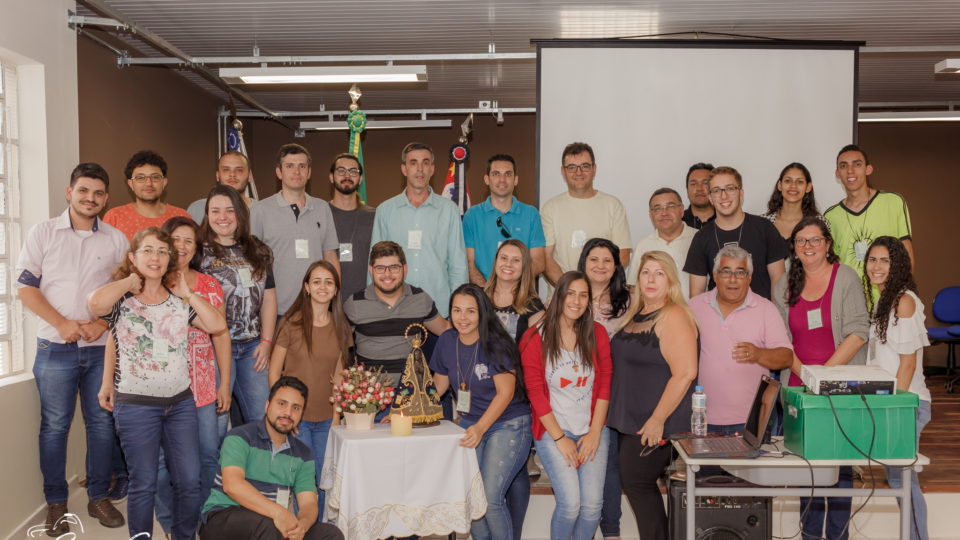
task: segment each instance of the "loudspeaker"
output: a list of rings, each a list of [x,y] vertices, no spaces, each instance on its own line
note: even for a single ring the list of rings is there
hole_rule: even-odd
[[[696,540],[769,540],[772,536],[772,499],[768,497],[736,497],[696,496]],[[668,506],[670,526],[670,538],[677,540],[686,539],[686,482],[670,480]],[[723,486],[732,487],[736,484],[727,483]]]

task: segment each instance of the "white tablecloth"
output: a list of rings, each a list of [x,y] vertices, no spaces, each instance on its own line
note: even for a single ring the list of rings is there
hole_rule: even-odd
[[[401,537],[410,536],[445,535],[454,531],[468,533],[471,521],[483,517],[487,505],[475,450],[458,446],[464,430],[449,421],[442,421],[440,425],[426,428],[414,428],[412,436],[392,437],[389,425],[376,425],[372,431],[349,431],[343,426],[332,426],[328,439],[319,486],[327,492],[323,519],[334,521],[348,540],[370,540],[392,536]]]

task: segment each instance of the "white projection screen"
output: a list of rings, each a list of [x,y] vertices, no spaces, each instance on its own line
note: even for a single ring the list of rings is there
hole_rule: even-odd
[[[537,164],[539,205],[566,189],[560,170],[562,149],[569,143],[580,140],[593,146],[597,164],[595,187],[618,197],[626,207],[634,243],[653,231],[647,208],[650,195],[658,187],[676,188],[687,205],[685,178],[689,166],[699,161],[731,166],[742,172],[746,212],[763,213],[780,171],[789,162],[799,161],[809,168],[821,212],[840,199],[844,191],[834,177],[836,152],[844,145],[856,141],[857,42],[746,42],[717,41],[646,42],[546,40],[534,42],[538,48]]]

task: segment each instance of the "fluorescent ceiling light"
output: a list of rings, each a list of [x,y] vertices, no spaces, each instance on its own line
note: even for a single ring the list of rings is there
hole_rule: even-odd
[[[367,66],[311,66],[287,67],[219,68],[220,77],[230,84],[269,84],[314,83],[324,84],[337,83],[407,82],[423,82],[427,80],[426,65],[369,65]]]
[[[935,64],[935,73],[957,73],[960,69],[960,59],[945,59]]]
[[[367,120],[365,129],[392,129],[415,128],[449,128],[453,125],[450,119],[440,120]],[[326,121],[305,121],[300,123],[299,127],[303,130],[319,130],[323,131],[340,130],[348,130],[349,128],[346,121],[338,121],[334,122]]]
[[[916,122],[939,121],[960,121],[960,111],[911,111],[907,112],[861,112],[858,116],[858,122]]]

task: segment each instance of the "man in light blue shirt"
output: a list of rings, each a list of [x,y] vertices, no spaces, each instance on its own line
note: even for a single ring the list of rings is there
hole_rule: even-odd
[[[511,238],[523,242],[530,251],[532,270],[534,277],[543,271],[545,263],[544,252],[545,240],[539,212],[535,207],[519,202],[513,194],[519,180],[516,170],[516,162],[512,156],[505,154],[497,154],[488,159],[484,181],[490,190],[490,195],[486,201],[470,208],[464,216],[463,227],[470,281],[480,286],[484,286],[492,271],[497,250],[503,241]]]
[[[401,172],[407,178],[405,191],[386,201],[377,208],[374,222],[371,245],[384,240],[394,241],[403,248],[407,256],[408,271],[405,281],[426,291],[435,301],[438,310],[445,319],[448,315],[450,295],[455,288],[468,281],[465,249],[459,212],[456,204],[434,193],[429,184],[435,170],[435,155],[430,147],[421,143],[414,142],[406,145],[402,151]]]

